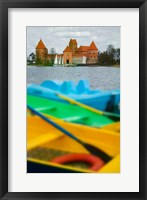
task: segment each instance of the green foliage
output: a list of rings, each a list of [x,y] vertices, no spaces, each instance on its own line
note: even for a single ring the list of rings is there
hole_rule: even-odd
[[[53,64],[50,60],[46,59],[43,64],[45,65],[43,66],[53,66]]]
[[[50,63],[53,67],[54,63],[54,62],[56,54],[56,50],[53,48],[51,48],[49,52],[50,52],[51,57],[50,59]]]
[[[38,57],[36,57],[36,65],[45,66],[53,66],[53,62],[47,58],[44,59],[44,60]]]
[[[36,55],[32,52],[27,58],[27,65],[34,65],[36,62]]]
[[[118,48],[116,49],[112,46],[114,45],[109,45],[106,51],[102,52],[103,53],[99,52],[99,56],[98,57],[99,59],[98,64],[102,66],[109,66],[116,65],[120,65],[120,49]]]
[[[32,52],[29,56],[29,58],[33,61],[37,60],[36,59],[36,55]]]
[[[36,64],[38,65],[42,65],[43,63],[43,61],[38,57],[36,57]]]
[[[53,66],[52,62],[49,60],[48,59],[42,60],[38,58],[37,60],[36,58],[36,65],[47,66]]]

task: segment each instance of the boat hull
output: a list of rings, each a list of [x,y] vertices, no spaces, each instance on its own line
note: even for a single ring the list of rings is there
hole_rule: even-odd
[[[45,81],[41,84],[40,85],[36,84],[29,84],[27,88],[28,95],[29,94],[39,96],[50,99],[62,102],[67,103],[56,95],[55,96],[55,92],[57,92],[82,103],[90,106],[99,110],[110,112],[116,111],[119,112],[118,105],[120,102],[120,90],[101,91],[99,90],[90,90],[87,81],[81,80],[77,86],[77,87],[74,85],[72,81],[66,81],[62,82],[54,81],[48,80],[50,81]]]
[[[115,120],[111,118],[105,116],[86,109],[76,105],[66,104],[60,102],[54,101],[40,97],[39,97],[32,95],[28,95],[27,98],[27,104],[40,112],[44,113],[63,120],[69,122],[83,124],[89,126],[98,127],[100,128],[104,126],[112,124],[116,122],[119,122],[119,117]]]
[[[43,120],[36,116],[27,116],[27,123],[28,124],[27,131],[27,150],[28,152],[35,148],[39,147],[47,149],[52,149],[65,152],[74,153],[80,153],[89,154],[89,152],[82,146],[78,143],[72,139],[66,136],[61,132]],[[107,130],[99,129],[95,128],[87,127],[80,125],[71,126],[68,123],[65,128],[77,137],[83,141],[95,146],[99,148],[111,156],[112,156],[112,160],[98,171],[95,172],[107,173],[111,172],[115,173],[119,173],[120,163],[119,159],[120,147],[120,138],[119,134],[111,132]],[[57,164],[50,161],[43,160],[36,158],[28,157],[28,163],[27,165],[28,173],[38,173],[36,172],[45,173],[76,173],[81,172],[86,173],[92,173],[93,171],[85,169],[81,169],[74,167],[66,166]],[[66,123],[61,121],[57,123],[62,126]]]

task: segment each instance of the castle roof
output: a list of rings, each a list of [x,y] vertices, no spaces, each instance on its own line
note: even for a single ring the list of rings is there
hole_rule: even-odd
[[[88,51],[89,47],[90,46],[81,46],[76,50],[81,52],[82,51]]]
[[[39,40],[37,47],[36,45],[36,49],[46,49],[46,47],[41,39],[40,38],[40,42]]]
[[[63,52],[72,52],[72,51],[68,45],[64,50]]]
[[[93,41],[92,41],[90,45],[89,50],[98,50],[98,49]]]

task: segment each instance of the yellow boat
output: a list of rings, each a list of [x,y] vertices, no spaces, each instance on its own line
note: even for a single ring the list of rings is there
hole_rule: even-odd
[[[29,152],[33,152],[36,148],[38,152],[40,148],[41,149],[45,149],[45,151],[51,150],[53,151],[57,151],[80,154],[84,154],[89,155],[90,153],[80,144],[65,135],[60,131],[55,128],[40,118],[36,116],[28,116],[27,119],[27,150],[28,154],[27,165],[27,173],[33,173],[37,172],[42,173],[80,173],[78,172],[85,173],[93,173],[91,172],[100,173],[120,173],[120,135],[117,133],[111,132],[108,130],[94,128],[86,126],[80,125],[76,125],[71,123],[67,123],[61,120],[58,120],[58,124],[63,127],[77,137],[83,141],[99,148],[112,157],[111,161],[104,165],[98,170],[94,171],[87,169],[82,169],[78,167],[64,165],[55,163],[51,160],[49,161],[45,159],[38,158],[38,155],[32,156],[33,155]]]
[[[64,125],[65,129],[68,124],[70,125],[68,126],[71,126],[73,128],[77,126],[77,124],[69,122],[66,121],[60,118],[55,117],[48,114],[43,114],[50,119],[54,120],[55,122],[60,124],[60,123]],[[104,126],[100,128],[102,129],[105,129],[111,131],[109,132],[113,132],[120,133],[120,122],[117,122],[107,125]],[[27,113],[27,115],[32,115],[30,116],[34,115],[28,108]],[[82,127],[84,127],[84,129],[90,126],[84,125],[82,123]]]

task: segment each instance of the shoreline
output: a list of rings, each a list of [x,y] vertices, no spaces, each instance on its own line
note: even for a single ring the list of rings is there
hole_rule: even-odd
[[[109,68],[114,67],[112,68],[116,67],[114,68],[120,68],[120,65],[106,66],[92,65],[76,66],[71,66],[73,65],[69,66],[52,66],[38,65],[27,65],[27,67],[46,67],[48,68],[52,67],[50,68],[54,67],[52,68],[57,67],[62,67],[60,68],[65,67],[63,68],[74,67],[72,68],[77,67],[75,68],[80,67],[90,67],[88,68],[92,67],[90,68],[97,67],[105,67]]]

